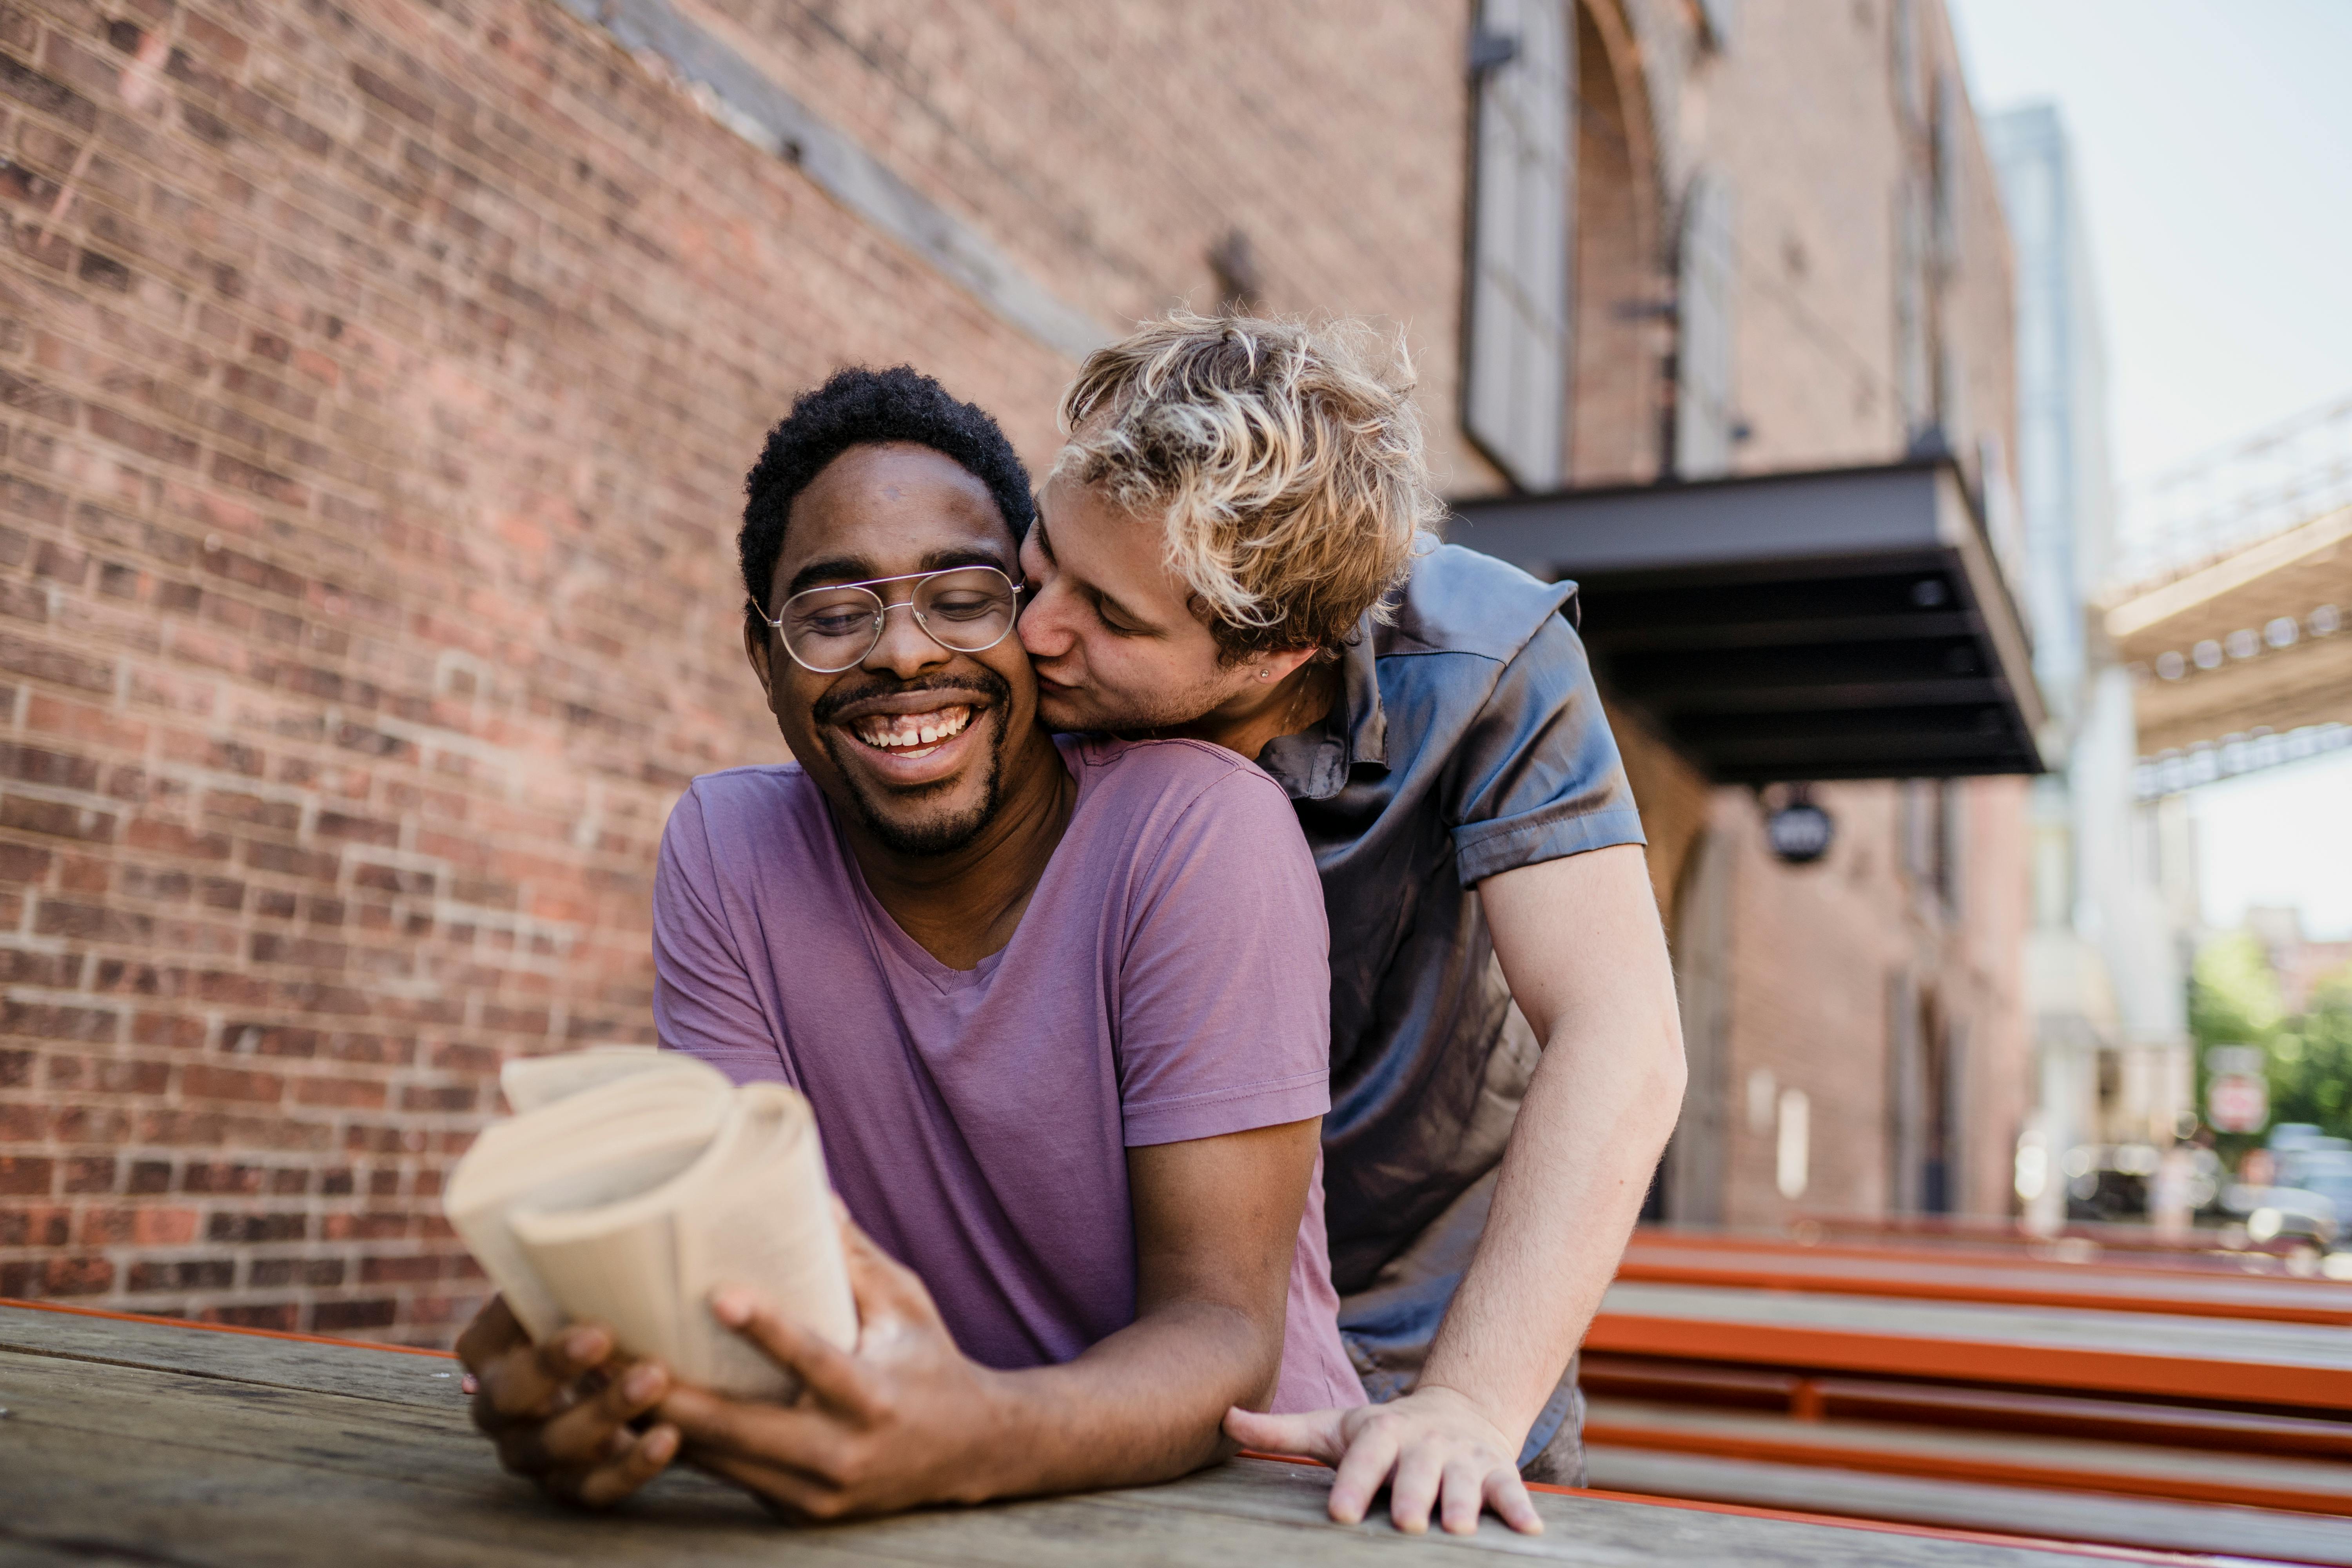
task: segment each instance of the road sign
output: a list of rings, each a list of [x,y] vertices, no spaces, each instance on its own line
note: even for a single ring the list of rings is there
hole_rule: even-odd
[[[2232,1074],[2213,1076],[2209,1082],[2207,1122],[2218,1132],[2250,1133],[2261,1131],[2270,1119],[2266,1083],[2263,1078]]]

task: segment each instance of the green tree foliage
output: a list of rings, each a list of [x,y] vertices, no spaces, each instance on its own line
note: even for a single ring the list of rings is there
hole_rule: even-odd
[[[2273,1121],[2316,1122],[2326,1132],[2352,1138],[2352,984],[2340,977],[2318,990],[2306,1014],[2286,1019],[2269,1042],[2268,1072]]]
[[[2250,1045],[2264,1050],[2273,1122],[2309,1121],[2336,1135],[2352,1137],[2352,973],[2339,973],[2317,988],[2305,1013],[2289,1016],[2262,945],[2242,931],[2217,939],[2199,952],[2190,983],[2189,1024],[2199,1052],[2198,1082],[2201,1100],[2205,1081],[2204,1051],[2217,1045]]]

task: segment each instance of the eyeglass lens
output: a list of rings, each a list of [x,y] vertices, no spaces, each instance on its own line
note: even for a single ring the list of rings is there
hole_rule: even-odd
[[[825,674],[858,664],[879,641],[890,606],[873,590],[856,584],[809,589],[786,600],[779,617],[781,632],[792,655],[811,670]],[[908,605],[924,632],[951,651],[981,652],[1002,641],[1013,626],[1018,595],[1007,577],[991,567],[970,567],[940,572],[916,581]]]

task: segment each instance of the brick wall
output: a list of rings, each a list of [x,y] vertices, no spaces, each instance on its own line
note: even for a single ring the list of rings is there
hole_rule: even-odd
[[[913,360],[998,411],[1033,461],[1051,455],[1053,403],[1071,366],[716,120],[660,68],[543,0],[6,0],[0,6],[0,1289],[288,1328],[443,1340],[479,1285],[436,1215],[440,1183],[491,1105],[499,1059],[595,1038],[649,1038],[645,906],[653,846],[672,797],[693,773],[782,752],[740,668],[730,551],[741,473],[791,393],[842,362]],[[1207,249],[1235,228],[1248,236],[1269,306],[1374,313],[1412,328],[1449,485],[1493,484],[1452,424],[1463,162],[1460,7],[1301,7],[1271,27],[1255,8],[1070,4],[1035,8],[779,4],[680,7],[1106,330],[1181,300],[1215,304]]]
[[[908,355],[1004,410],[1025,450],[1045,453],[1064,364],[866,235],[782,161],[761,156],[550,5],[57,4],[0,12],[0,1295],[67,1297],[279,1327],[438,1339],[475,1285],[436,1209],[441,1182],[489,1106],[499,1058],[596,1038],[649,1038],[645,908],[652,848],[672,795],[692,773],[778,753],[740,667],[730,548],[741,473],[788,394],[841,360]]]
[[[730,552],[741,471],[791,394],[840,362],[913,360],[996,410],[1033,461],[1052,452],[1052,406],[1070,363],[730,129],[663,68],[544,0],[0,0],[0,1289],[275,1326],[442,1341],[480,1287],[436,1215],[446,1168],[489,1111],[502,1057],[649,1034],[645,905],[655,837],[687,777],[782,752],[740,668]],[[1210,247],[1245,235],[1267,307],[1385,316],[1411,334],[1443,481],[1457,494],[1495,487],[1455,423],[1469,5],[1060,0],[1015,7],[875,0],[672,0],[700,26],[1104,331],[1180,300],[1215,304]],[[1799,297],[1877,361],[1887,353],[1882,236],[1855,242],[1883,199],[1884,80],[1823,89],[1828,68],[1883,71],[1884,6],[1757,8],[1731,54],[1701,50],[1687,6],[1601,0],[1585,26],[1587,72],[1638,134],[1583,139],[1594,174],[1580,290],[1576,467],[1595,479],[1656,471],[1674,184],[1710,149],[1761,148],[1741,212],[1792,215],[1818,267]],[[1859,406],[1840,350],[1765,299],[1739,306],[1748,467],[1890,455],[1892,414]],[[1627,733],[1664,889],[1720,799],[1635,721]],[[1777,944],[1794,984],[1842,974],[1838,931],[1883,923],[1893,894],[1868,883],[1813,931],[1759,903],[1741,941]],[[1874,1052],[1862,1014],[1801,1015],[1751,987],[1734,1037]],[[2006,302],[1969,297],[1978,338]],[[1989,420],[2006,368],[1987,359]]]

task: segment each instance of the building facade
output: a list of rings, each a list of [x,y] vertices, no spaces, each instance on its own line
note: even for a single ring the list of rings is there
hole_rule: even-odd
[[[2016,460],[2036,666],[2065,765],[2032,784],[2033,917],[2028,952],[2036,1066],[2034,1109],[2016,1173],[2021,1197],[2038,1224],[2053,1227],[2065,1217],[2064,1168],[2095,1165],[2102,1145],[2146,1149],[2148,1166],[2195,1112],[2186,1010],[2186,961],[2192,943],[2163,884],[2192,876],[2179,801],[2141,803],[2134,791],[2139,751],[2133,681],[2093,610],[2116,578],[2116,490],[2108,459],[2105,363],[2096,290],[2069,145],[2054,108],[2033,104],[1990,119],[1987,137],[2006,197],[2017,268],[2019,447]]]
[[[1307,5],[1048,4],[1011,8],[860,0],[39,0],[0,14],[0,1290],[299,1330],[446,1341],[481,1288],[437,1211],[446,1170],[489,1114],[504,1057],[651,1035],[646,896],[664,815],[694,773],[782,754],[740,658],[731,546],[743,470],[793,394],[843,362],[914,362],[996,412],[1034,465],[1051,458],[1056,395],[1087,348],[1173,304],[1381,316],[1408,334],[1444,481],[1462,500],[1918,460],[1982,522],[2012,435],[2009,242],[1940,7],[1926,0]],[[1835,839],[1808,866],[1768,852],[1764,795],[1731,784],[1650,704],[1611,689],[1685,992],[1696,1089],[1660,1197],[1675,1218],[1776,1224],[1807,1209],[2003,1211],[2024,1099],[2025,791],[2011,778],[1820,784]]]

